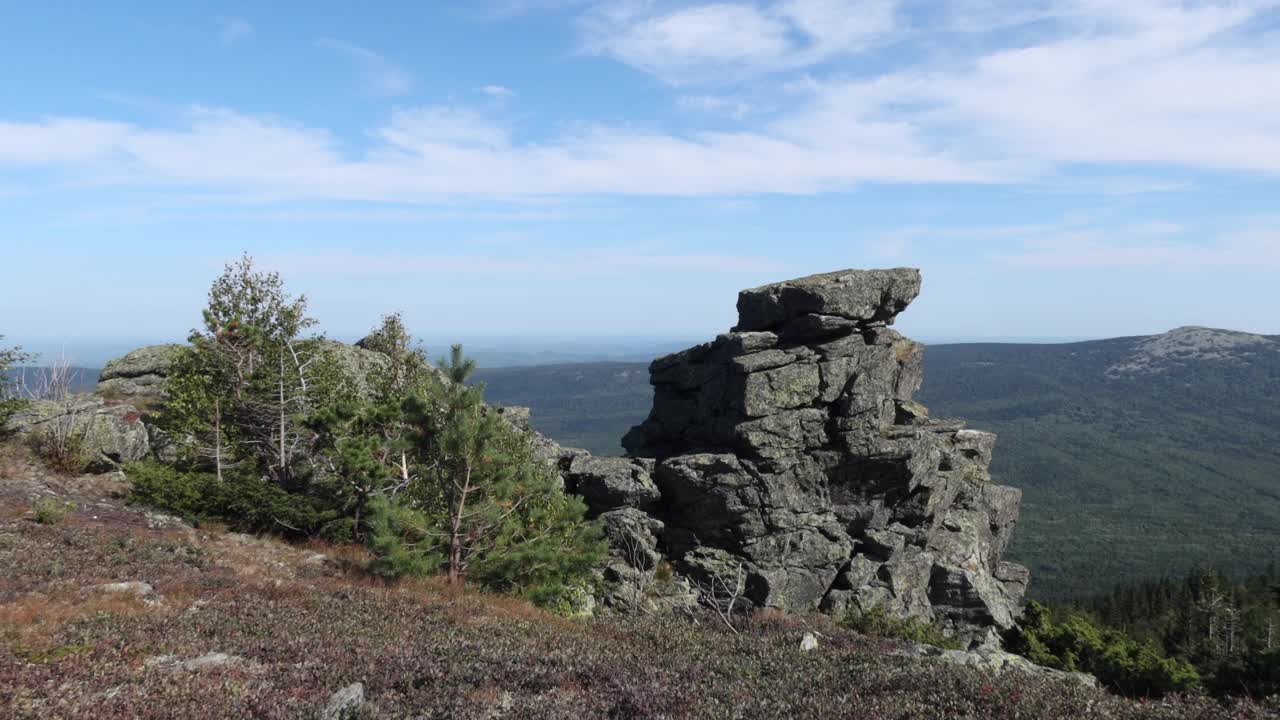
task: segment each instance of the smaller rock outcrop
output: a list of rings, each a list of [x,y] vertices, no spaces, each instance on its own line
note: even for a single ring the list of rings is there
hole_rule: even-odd
[[[109,404],[104,398],[93,395],[75,395],[61,401],[34,401],[10,419],[7,430],[36,441],[48,447],[52,444],[56,452],[64,452],[72,470],[95,472],[112,470],[124,463],[144,459],[151,454],[150,435],[138,410],[132,405]]]
[[[360,716],[360,710],[365,701],[364,684],[356,682],[342,688],[335,692],[330,698],[320,716],[321,720],[354,720]]]
[[[163,344],[139,348],[108,362],[100,375],[96,393],[107,397],[164,398],[164,386],[170,369],[184,346],[175,344]]]
[[[988,645],[969,650],[944,649],[927,645],[914,645],[909,650],[895,653],[904,657],[923,658],[958,666],[969,667],[997,675],[1009,673],[1050,678],[1090,688],[1096,688],[1100,685],[1095,677],[1087,673],[1062,671],[1038,665],[1021,656],[1004,651],[994,646]]]

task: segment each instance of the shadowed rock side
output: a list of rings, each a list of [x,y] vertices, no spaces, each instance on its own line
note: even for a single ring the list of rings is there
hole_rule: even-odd
[[[964,637],[984,640],[991,628],[1011,626],[1029,581],[1027,569],[1001,559],[1017,520],[1020,490],[993,484],[988,473],[995,436],[963,428],[962,422],[930,419],[925,408],[911,400],[922,381],[922,347],[886,326],[919,294],[921,279],[917,269],[831,272],[741,292],[738,327],[711,342],[654,360],[650,369],[655,396],[650,417],[622,440],[631,458],[562,457],[567,487],[583,496],[613,535],[625,535],[644,565],[663,555],[698,588],[715,588],[732,571],[744,572],[743,600],[750,605],[796,611],[882,608],[896,615],[935,619]]]

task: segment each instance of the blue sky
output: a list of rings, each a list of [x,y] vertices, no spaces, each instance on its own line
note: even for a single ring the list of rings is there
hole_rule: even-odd
[[[898,325],[920,337],[1105,336],[1159,332],[1190,323],[1280,334],[1280,0],[728,0],[720,2],[509,0],[491,2],[125,3],[9,3],[0,17],[0,333],[21,341],[98,337],[179,338],[198,321],[204,293],[223,263],[246,250],[309,298],[326,331],[351,337],[397,308],[421,334],[708,336],[732,325],[738,288],[843,267],[920,266],[926,291]]]

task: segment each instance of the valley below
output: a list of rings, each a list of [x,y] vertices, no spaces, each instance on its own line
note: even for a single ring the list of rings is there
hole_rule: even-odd
[[[1280,339],[1222,330],[1182,328],[1163,335],[1058,344],[984,343],[927,346],[925,353],[925,383],[916,396],[934,415],[964,418],[971,428],[998,433],[991,475],[998,481],[1024,490],[1022,514],[1008,556],[1032,569],[1031,597],[1056,601],[1081,597],[1145,578],[1182,575],[1200,565],[1239,575],[1265,571],[1280,558]],[[475,375],[494,404],[530,406],[533,426],[561,443],[604,455],[621,455],[620,437],[644,419],[652,402],[647,363],[603,362],[481,369]]]

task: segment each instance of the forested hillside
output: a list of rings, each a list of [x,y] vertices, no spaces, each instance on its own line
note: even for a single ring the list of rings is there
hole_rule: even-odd
[[[1133,578],[1184,573],[1199,562],[1233,573],[1261,572],[1280,552],[1280,344],[1258,337],[1219,333],[1196,340],[1185,331],[1152,338],[1130,338],[1061,345],[961,345],[930,347],[926,355],[926,382],[918,398],[936,411],[960,417],[1000,434],[992,472],[998,480],[1025,489],[1022,518],[1010,555],[1031,564],[1035,595],[1052,598],[1089,593]]]
[[[626,431],[643,420],[648,413],[653,395],[649,384],[648,363],[598,362],[547,366],[477,369],[475,379],[486,384],[486,395],[497,404],[530,406],[533,410],[533,425],[562,444],[586,449],[597,455],[620,455],[623,451],[619,441]]]
[[[1033,568],[1032,595],[1052,600],[1092,593],[1134,578],[1184,573],[1204,562],[1231,573],[1261,572],[1280,555],[1280,342],[1276,338],[1184,328],[1166,335],[1053,345],[987,344],[929,346],[925,354],[925,383],[917,398],[939,415],[967,418],[971,426],[1000,433],[992,471],[998,481],[1025,490],[1021,523],[1009,555]],[[585,447],[598,454],[621,453],[618,438],[647,414],[652,397],[643,363],[591,363],[533,368],[503,368],[477,372],[493,402],[532,406],[535,426],[563,443]]]

